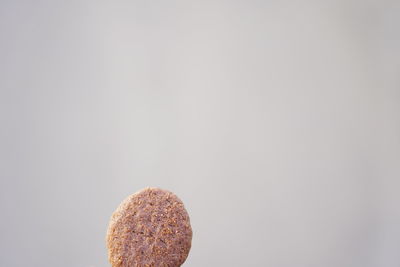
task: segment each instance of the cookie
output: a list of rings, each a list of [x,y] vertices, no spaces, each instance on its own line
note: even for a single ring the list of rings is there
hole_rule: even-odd
[[[110,221],[107,233],[106,239],[108,250],[108,257],[112,267],[178,267],[182,265],[186,259],[191,247],[192,231],[188,214],[181,200],[175,195],[168,191],[156,188],[146,188],[126,198],[112,215]]]

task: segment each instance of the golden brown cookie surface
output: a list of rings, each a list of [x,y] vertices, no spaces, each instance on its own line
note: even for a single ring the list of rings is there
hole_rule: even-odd
[[[168,191],[156,188],[146,188],[130,196],[123,201],[111,217],[106,239],[107,243],[109,261],[113,267],[177,267],[181,266],[186,259],[191,248],[192,232],[190,224],[190,220],[182,202],[176,195]]]

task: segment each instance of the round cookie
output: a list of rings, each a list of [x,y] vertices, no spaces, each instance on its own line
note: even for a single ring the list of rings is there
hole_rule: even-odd
[[[186,259],[191,247],[192,231],[188,214],[181,200],[175,195],[168,191],[156,188],[146,188],[126,198],[112,215],[110,221],[106,238],[108,250],[108,257],[110,262],[113,267],[178,267],[182,265]]]

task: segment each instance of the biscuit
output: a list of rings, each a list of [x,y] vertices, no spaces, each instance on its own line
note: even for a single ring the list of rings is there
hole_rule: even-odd
[[[146,188],[126,198],[111,216],[106,238],[108,250],[108,257],[109,261],[113,267],[178,267],[182,265],[186,259],[191,247],[192,235],[192,231],[188,214],[181,200],[175,195],[168,191],[156,188]]]

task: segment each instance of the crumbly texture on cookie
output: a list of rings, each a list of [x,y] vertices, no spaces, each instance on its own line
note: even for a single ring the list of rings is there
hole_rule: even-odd
[[[186,259],[191,247],[192,231],[188,214],[181,200],[175,195],[168,191],[156,188],[146,188],[126,198],[112,215],[108,229],[106,238],[108,250],[108,257],[110,262],[113,267],[178,267],[182,265]]]

